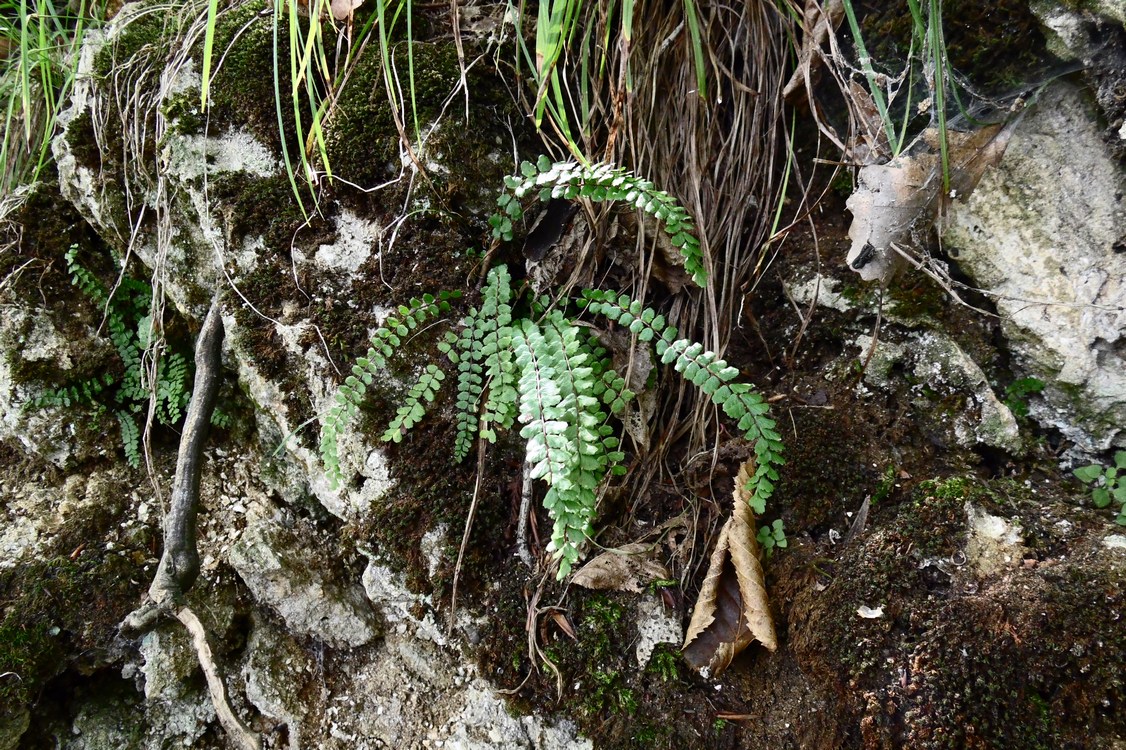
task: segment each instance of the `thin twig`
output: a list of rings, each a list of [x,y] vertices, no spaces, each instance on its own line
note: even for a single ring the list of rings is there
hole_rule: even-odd
[[[456,563],[452,583],[450,609],[447,635],[452,636],[454,626],[456,622],[456,613],[458,586],[465,553],[467,548],[480,498],[482,479],[484,473],[485,457],[485,440],[478,440],[478,452],[476,478],[473,495],[465,525]]]

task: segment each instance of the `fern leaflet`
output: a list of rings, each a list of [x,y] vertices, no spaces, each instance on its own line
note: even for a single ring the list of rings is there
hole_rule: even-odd
[[[757,460],[756,473],[748,480],[747,488],[751,495],[751,504],[757,513],[762,513],[779,477],[777,467],[784,463],[782,442],[774,420],[769,417],[769,405],[765,403],[763,397],[748,384],[733,382],[739,373],[713,352],[705,351],[701,344],[678,338],[676,327],[667,324],[663,316],[624,295],[612,291],[584,290],[582,303],[590,313],[602,315],[635,333],[641,341],[653,341],[656,353],[664,364],[673,364],[675,369],[700,389],[736,423],[747,439],[753,441]]]
[[[339,462],[338,439],[343,429],[355,415],[366,393],[367,387],[386,365],[386,361],[403,342],[403,338],[419,327],[423,322],[449,311],[449,299],[457,295],[450,293],[443,293],[436,298],[429,294],[410,300],[409,305],[401,305],[398,309],[399,317],[390,316],[371,338],[372,345],[365,356],[358,359],[352,369],[352,373],[338,389],[333,404],[326,415],[322,426],[320,452],[330,484],[334,489],[338,487],[342,478]]]
[[[540,200],[585,198],[596,202],[623,201],[656,218],[662,225],[671,242],[680,251],[686,271],[700,288],[707,284],[707,274],[696,229],[687,211],[668,193],[655,188],[652,182],[636,176],[623,169],[602,162],[584,166],[571,162],[552,162],[545,156],[540,156],[536,164],[522,162],[520,174],[505,177],[505,191],[498,197],[498,204],[504,213],[493,215],[489,220],[495,238],[509,241],[513,238],[514,223],[522,218],[524,211],[521,199],[530,194],[536,195]]]

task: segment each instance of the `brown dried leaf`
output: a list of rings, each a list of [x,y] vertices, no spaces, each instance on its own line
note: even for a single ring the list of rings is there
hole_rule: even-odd
[[[829,0],[822,6],[821,0],[806,0],[802,26],[805,31],[798,63],[790,79],[783,89],[783,97],[788,100],[799,92],[805,93],[813,87],[813,66],[822,59],[820,49],[827,40],[831,28],[835,31],[845,16],[843,0]]]
[[[772,651],[777,648],[777,640],[769,605],[756,535],[755,521],[745,486],[754,467],[751,458],[740,467],[733,496],[734,512],[721,531],[709,562],[709,568],[687,630],[682,650],[686,661],[703,675],[718,675],[723,672],[735,656],[756,640]]]
[[[578,640],[574,629],[566,615],[561,612],[553,611],[550,616],[560,630],[574,641]]]
[[[652,558],[657,546],[637,543],[632,543],[602,553],[583,566],[572,578],[572,583],[591,589],[627,591],[641,594],[652,581],[669,579],[668,569]]]

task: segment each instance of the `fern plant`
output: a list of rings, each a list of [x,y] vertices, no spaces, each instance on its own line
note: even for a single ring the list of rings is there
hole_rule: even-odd
[[[623,455],[612,419],[634,396],[588,328],[544,300],[532,300],[521,317],[513,312],[520,300],[514,296],[506,266],[490,269],[480,307],[470,309],[455,331],[449,331],[438,346],[457,371],[455,460],[463,461],[478,440],[496,442],[498,430],[511,429],[518,421],[532,478],[546,482],[544,505],[554,524],[549,550],[558,561],[560,579],[568,574],[590,532],[599,490],[609,474],[624,474]],[[586,290],[578,303],[588,311],[605,317],[635,332],[642,341],[653,341],[657,354],[705,392],[754,441],[759,467],[749,486],[756,509],[761,513],[778,477],[777,467],[782,461],[782,444],[763,398],[750,385],[734,382],[739,372],[700,345],[677,337],[677,330],[652,310],[618,293]],[[322,428],[321,452],[329,480],[337,487],[341,477],[337,441],[340,431],[358,409],[368,384],[410,331],[449,308],[446,298],[427,297],[400,308],[401,318],[390,320],[373,336],[373,346],[339,390]],[[406,430],[419,423],[446,375],[436,364],[428,364],[411,387],[382,439],[399,442]]]
[[[122,364],[122,375],[107,373],[56,388],[45,389],[31,404],[36,408],[55,406],[89,406],[98,414],[111,410],[120,425],[122,445],[128,463],[137,468],[141,457],[139,416],[148,403],[150,392],[147,376],[143,369],[143,354],[148,347],[151,327],[150,309],[152,290],[148,284],[125,275],[112,297],[99,280],[77,261],[78,245],[72,245],[64,256],[71,282],[87,298],[105,312],[108,336]],[[182,353],[173,351],[162,357],[158,365],[155,392],[155,413],[158,423],[172,425],[181,419],[190,399],[189,380],[191,376],[189,361]]]
[[[338,487],[342,478],[338,452],[338,441],[341,431],[356,414],[374,375],[379,375],[386,365],[386,361],[403,342],[403,338],[425,321],[449,310],[449,299],[458,295],[443,292],[438,298],[428,294],[411,300],[409,306],[398,307],[399,317],[390,316],[372,336],[372,344],[365,356],[358,359],[352,368],[352,373],[338,389],[332,406],[323,421],[320,445],[320,452],[330,484],[334,489]],[[401,440],[402,432],[415,424],[422,415],[414,416],[415,410],[428,395],[432,401],[434,391],[426,385],[419,386],[417,382],[410,392],[415,394],[413,401],[409,395],[396,419],[401,421],[395,429],[389,427],[384,436],[385,440]],[[428,370],[422,377],[436,378]]]
[[[597,202],[610,201],[623,201],[656,218],[682,256],[685,270],[701,288],[707,284],[707,276],[699,241],[695,234],[695,227],[686,210],[669,193],[655,189],[653,183],[607,163],[597,163],[585,166],[570,162],[553,162],[541,155],[536,164],[522,162],[520,174],[505,177],[505,189],[498,198],[498,204],[504,213],[492,216],[489,221],[495,238],[510,241],[513,237],[514,223],[522,218],[524,213],[522,199],[531,194],[544,201],[561,198],[570,200],[584,198]]]

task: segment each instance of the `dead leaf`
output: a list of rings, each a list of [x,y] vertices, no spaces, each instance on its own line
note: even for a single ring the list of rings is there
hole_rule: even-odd
[[[550,614],[552,619],[560,630],[574,641],[578,640],[574,629],[566,615],[561,612],[555,611]]]
[[[845,15],[843,0],[828,0],[823,7],[820,0],[806,0],[802,27],[805,31],[798,63],[791,78],[783,89],[783,97],[788,100],[799,92],[804,93],[813,88],[813,65],[822,58],[820,51],[823,44],[827,41],[830,30],[838,27]]]
[[[735,656],[756,640],[772,651],[777,648],[777,640],[769,605],[756,535],[755,521],[745,486],[754,468],[752,459],[748,459],[740,468],[733,493],[734,511],[722,529],[709,562],[709,568],[687,630],[682,650],[686,661],[704,676],[716,676],[723,672]]]
[[[643,592],[648,585],[657,580],[666,580],[670,577],[667,569],[653,558],[657,545],[633,543],[601,553],[583,566],[572,578],[572,583],[591,589],[627,591],[637,593]]]
[[[330,8],[334,19],[338,21],[343,21],[351,18],[355,11],[363,4],[364,0],[331,0]]]
[[[852,242],[846,263],[866,281],[889,281],[903,261],[892,245],[914,245],[935,223],[946,200],[953,198],[964,199],[975,188],[987,168],[998,163],[1003,155],[1016,120],[1003,125],[993,125],[971,132],[946,131],[951,193],[943,197],[942,187],[943,179],[938,133],[933,127],[924,132],[915,144],[898,157],[886,163],[865,166],[858,170],[858,187],[845,204],[854,217],[848,234]]]

